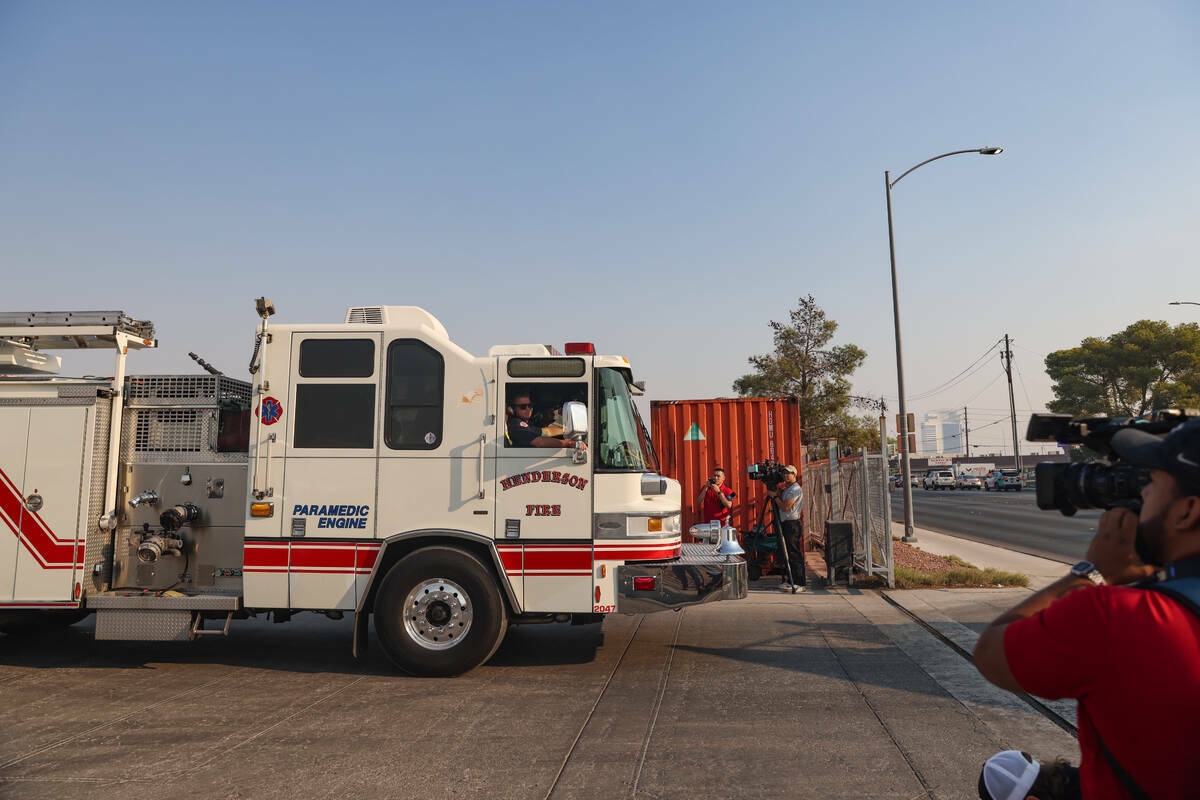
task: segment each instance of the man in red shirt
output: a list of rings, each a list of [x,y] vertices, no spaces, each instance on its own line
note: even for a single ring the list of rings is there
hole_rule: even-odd
[[[1112,438],[1112,447],[1125,461],[1150,470],[1139,515],[1120,507],[1104,512],[1085,560],[1071,568],[1071,573],[994,620],[980,637],[973,658],[983,676],[1000,687],[1050,699],[1077,698],[1083,796],[1087,798],[1194,798],[1200,790],[1200,760],[1195,752],[1200,739],[1200,618],[1175,598],[1143,587],[1154,581],[1200,574],[1200,420],[1191,420],[1161,439],[1133,428],[1120,431]],[[1096,570],[1107,585],[1094,585]]]
[[[736,495],[734,491],[725,484],[725,471],[720,467],[715,467],[709,480],[702,485],[696,501],[701,510],[701,522],[706,523],[716,520],[723,526],[727,525],[732,507],[732,500]]]

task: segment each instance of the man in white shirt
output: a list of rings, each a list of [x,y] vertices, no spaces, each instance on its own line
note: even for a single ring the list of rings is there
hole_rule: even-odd
[[[782,533],[787,549],[788,562],[792,572],[790,579],[785,575],[784,585],[790,589],[790,583],[802,588],[806,585],[803,534],[801,518],[803,491],[798,479],[798,472],[795,466],[787,465],[784,472],[785,486],[778,494],[773,491],[768,492],[768,497],[777,498],[778,517],[782,527]]]

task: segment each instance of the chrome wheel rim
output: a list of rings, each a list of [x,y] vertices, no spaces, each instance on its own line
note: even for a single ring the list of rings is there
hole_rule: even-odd
[[[405,629],[410,639],[425,649],[440,651],[455,647],[469,632],[473,618],[473,604],[463,588],[452,581],[438,578],[419,582],[406,596],[404,618]]]

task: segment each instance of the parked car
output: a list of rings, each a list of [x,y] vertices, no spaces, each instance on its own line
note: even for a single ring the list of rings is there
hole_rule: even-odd
[[[956,477],[956,487],[960,489],[972,489],[979,490],[983,488],[983,482],[979,475],[961,474]]]
[[[897,474],[892,476],[891,483],[891,488],[901,488],[903,479],[901,474]]]
[[[1019,471],[1015,469],[1002,469],[989,471],[984,478],[984,490],[989,491],[993,490],[1000,491],[1007,491],[1012,490],[1021,491],[1023,487],[1022,479]]]
[[[920,487],[922,484],[922,480],[919,476],[915,475],[910,475],[910,482],[912,487]]]
[[[954,475],[951,470],[931,470],[927,472],[924,478],[924,487],[926,490],[937,489],[948,489],[953,490],[956,488]]]

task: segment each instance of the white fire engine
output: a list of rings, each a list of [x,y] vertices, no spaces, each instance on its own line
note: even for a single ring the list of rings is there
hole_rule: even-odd
[[[0,566],[0,629],[8,633],[71,623],[94,611],[96,639],[181,640],[228,633],[232,621],[266,613],[280,623],[301,610],[354,618],[353,652],[362,654],[370,615],[388,658],[407,673],[453,676],[483,663],[494,653],[511,623],[596,622],[603,613],[639,613],[746,596],[747,570],[735,544],[681,545],[679,484],[658,474],[655,454],[631,396],[643,391],[625,358],[597,354],[591,344],[497,346],[479,358],[454,345],[437,319],[419,307],[352,307],[343,324],[269,325],[274,306],[262,297],[249,382],[210,374],[125,376],[127,351],[157,346],[152,324],[115,312],[0,313]],[[113,377],[62,378],[60,359],[47,351],[98,347],[116,349]]]

